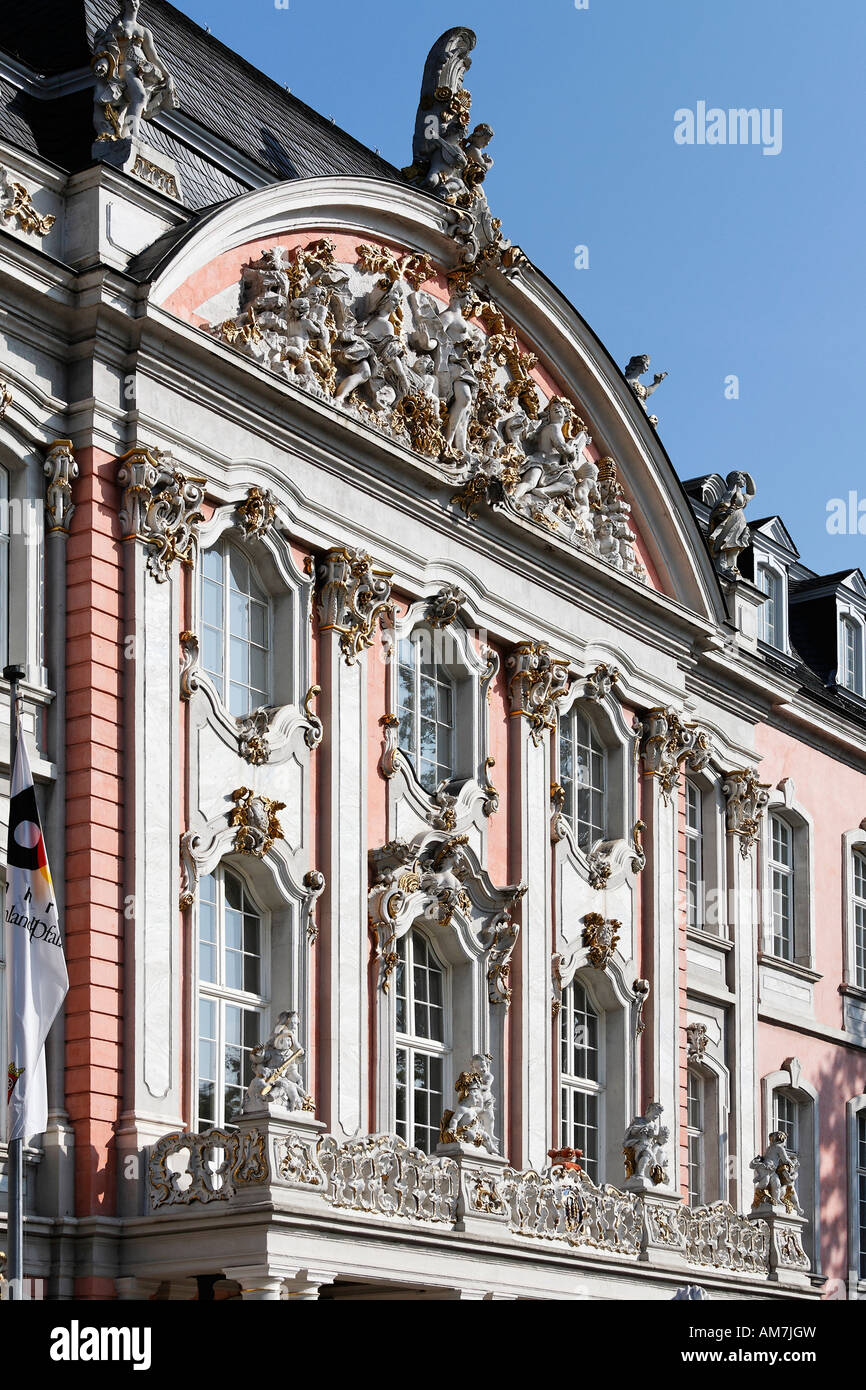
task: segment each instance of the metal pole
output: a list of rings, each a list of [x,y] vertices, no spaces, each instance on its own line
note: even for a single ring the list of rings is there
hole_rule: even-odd
[[[8,1269],[10,1302],[23,1299],[24,1158],[23,1151],[23,1137],[10,1142],[8,1149],[9,1173],[8,1196]],[[25,678],[25,668],[15,665],[4,668],[3,675],[10,685],[10,746],[9,779],[10,801],[13,773],[17,749],[17,703],[19,695],[19,682]],[[7,999],[11,1006],[11,982],[7,988]],[[12,1019],[11,1007],[8,1012],[11,1030]]]

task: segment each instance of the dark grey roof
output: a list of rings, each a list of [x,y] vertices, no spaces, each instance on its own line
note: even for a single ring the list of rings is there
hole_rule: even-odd
[[[143,0],[141,21],[152,29],[158,51],[175,80],[182,115],[196,124],[195,137],[188,142],[154,122],[147,127],[148,142],[172,155],[178,163],[186,205],[194,212],[238,195],[261,182],[322,176],[347,175],[402,181],[394,167],[259,71],[164,0]],[[118,12],[120,0],[2,0],[0,7],[0,47],[40,74],[64,73],[88,67],[94,37]],[[3,89],[0,136],[71,171],[91,164],[92,98],[88,90],[49,102]],[[248,181],[215,152],[211,160],[198,146],[208,144],[208,132],[237,152],[260,173]]]

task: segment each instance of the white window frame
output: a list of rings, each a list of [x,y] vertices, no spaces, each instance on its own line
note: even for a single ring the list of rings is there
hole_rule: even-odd
[[[407,961],[406,977],[408,982],[406,997],[407,1023],[410,1017],[414,1024],[414,954],[416,937],[423,941],[442,975],[443,1041],[426,1038],[411,1031],[399,1032],[396,1027],[397,983],[395,976],[394,995],[394,1008],[395,1020],[393,1057],[395,1109],[393,1123],[394,1132],[399,1134],[396,1115],[397,1073],[397,1051],[407,1053],[407,1073],[405,1131],[403,1137],[411,1148],[421,1147],[415,1139],[414,1087],[411,1083],[414,1071],[412,1064],[415,1055],[439,1058],[442,1064],[442,1111],[453,1107],[449,1100],[454,1079],[451,1075],[452,1037],[452,1003],[451,968],[438,951],[429,935],[416,925],[410,928],[399,941],[398,946],[404,948]],[[441,1117],[441,1113],[433,1122],[434,1131]],[[435,1141],[431,1151],[435,1152]]]
[[[702,788],[691,778],[684,781],[684,808],[683,831],[685,842],[685,865],[686,919],[688,930],[706,931],[706,896],[704,814],[704,798]]]
[[[612,838],[610,826],[610,804],[611,762],[609,746],[594,717],[588,701],[572,704],[569,710],[561,715],[558,724],[557,754],[559,762],[558,780],[565,792],[564,814],[572,830],[575,844],[587,856],[595,844]],[[563,745],[567,732],[574,764],[577,760],[579,747],[587,747],[591,757],[595,753],[594,742],[601,757],[603,783],[600,789],[590,783],[591,793],[601,792],[602,804],[602,826],[596,826],[592,821],[586,822],[578,818],[578,790],[584,783],[576,776],[568,779],[563,770]],[[589,744],[579,744],[575,727],[580,719],[584,721],[588,730]],[[581,845],[581,834],[584,826],[588,826],[590,833],[588,841]]]
[[[814,981],[815,964],[814,841],[814,826],[811,818],[794,799],[793,784],[787,779],[780,791],[774,792],[766,809],[761,844],[762,919],[761,932],[761,953],[773,967],[810,972]],[[774,943],[772,853],[772,820],[775,815],[784,820],[791,832],[792,853],[793,915],[793,954],[791,959],[775,955]]]
[[[580,1161],[584,1170],[599,1185],[605,1181],[606,1143],[607,1139],[605,1110],[607,1049],[606,1044],[607,1023],[604,1009],[600,1007],[584,976],[577,974],[562,991],[561,1007],[557,1024],[559,1102],[558,1107],[559,1133],[560,1147],[581,1147],[574,1142],[573,1109],[575,1094],[596,1100],[597,1126],[597,1152],[593,1160],[584,1155]],[[597,1045],[596,1052],[598,1078],[579,1077],[562,1066],[563,1030],[570,1025],[572,1032],[574,1027],[574,988],[582,990],[588,1007],[596,1018]]]
[[[273,600],[254,560],[243,546],[231,537],[223,534],[216,544],[201,553],[198,578],[199,591],[198,600],[201,628],[201,659],[202,665],[224,707],[233,718],[243,718],[257,708],[267,707],[273,704],[274,674],[274,625]],[[231,686],[241,685],[252,696],[252,690],[248,683],[233,680],[231,672],[231,644],[234,639],[231,630],[231,553],[238,552],[248,566],[254,581],[263,595],[267,608],[266,631],[266,676],[261,699],[242,711],[231,711]],[[205,574],[205,562],[216,555],[220,557],[222,572],[221,586],[223,607],[221,628],[217,629],[205,621],[204,588],[208,578]],[[218,676],[205,665],[205,627],[220,631],[222,640],[222,673]],[[260,646],[248,639],[238,639],[244,641],[247,648]],[[218,680],[223,684],[220,694]]]
[[[789,649],[787,599],[788,590],[787,581],[787,571],[772,560],[767,555],[763,554],[755,558],[755,584],[759,591],[767,595],[770,601],[761,604],[758,613],[758,639],[772,649],[787,653]],[[774,600],[775,638],[770,638],[768,617],[770,608]],[[775,584],[775,593],[768,587],[764,587],[764,576]]]
[[[195,925],[195,955],[194,1068],[193,1109],[196,1128],[222,1128],[226,1126],[224,1084],[225,1052],[225,1005],[232,1005],[257,1014],[260,1019],[260,1035],[256,1041],[261,1042],[267,1034],[270,1003],[271,961],[271,927],[270,914],[261,904],[244,875],[233,865],[220,862],[209,872],[216,884],[216,932],[217,982],[204,981],[201,976],[201,881],[209,875],[202,873],[196,902]],[[226,872],[239,881],[246,897],[254,907],[260,923],[260,977],[258,994],[226,985],[223,977],[225,945],[225,876]],[[217,1015],[217,1069],[215,1103],[216,1116],[213,1121],[201,1120],[199,1108],[200,1052],[200,1004],[202,999],[215,1002]]]
[[[0,463],[0,670],[8,664],[9,642],[9,609],[11,593],[10,576],[10,540],[9,519],[10,479],[9,470]]]
[[[706,1129],[707,1107],[707,1082],[705,1076],[695,1066],[688,1066],[687,1071],[687,1093],[686,1128],[689,1206],[693,1207],[704,1206],[707,1201],[707,1138]],[[697,1124],[693,1124],[692,1107],[693,1098],[692,1091],[693,1084],[698,1087],[697,1103],[700,1111]],[[693,1172],[696,1168],[698,1173],[698,1191],[693,1186]],[[698,1150],[698,1160],[693,1162],[693,1142]]]
[[[406,644],[412,647],[412,697],[414,705],[410,747],[401,739],[398,730],[398,747],[411,764],[419,783],[428,794],[433,794],[439,786],[457,780],[458,774],[457,739],[458,705],[460,698],[459,684],[446,663],[436,660],[436,638],[427,628],[419,624],[408,634],[400,638],[396,645],[396,673],[395,712],[399,720],[401,715],[400,694],[400,672],[410,667],[403,659]],[[433,680],[436,694],[436,746],[437,752],[436,775],[432,783],[424,779],[420,769],[422,686],[425,680]],[[450,693],[451,711],[450,725],[439,721],[439,687],[448,689]],[[448,745],[447,766],[439,763],[439,731],[444,728],[448,730]],[[422,671],[426,650],[432,655],[433,676]]]
[[[794,846],[795,842],[793,825],[776,810],[768,816],[768,866],[770,891],[769,918],[771,930],[771,956],[793,964],[796,959],[796,939],[797,917]],[[777,854],[777,843],[781,848]]]
[[[849,609],[841,612],[839,627],[839,651],[837,684],[845,690],[861,698],[866,694],[866,669],[864,669],[864,657],[866,653],[863,622],[859,616]],[[854,649],[854,658],[851,669],[848,661],[849,649],[848,642],[849,634],[853,637]]]
[[[847,1165],[848,1178],[849,1274],[849,1298],[866,1296],[866,1155],[862,1154],[859,1139],[860,1126],[866,1127],[866,1094],[861,1094],[848,1100],[846,1107],[848,1160]]]

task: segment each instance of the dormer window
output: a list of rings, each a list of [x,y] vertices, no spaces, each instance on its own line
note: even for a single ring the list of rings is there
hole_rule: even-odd
[[[862,696],[864,692],[863,647],[863,631],[861,625],[849,616],[842,619],[841,644],[841,684],[854,694]]]
[[[782,577],[777,570],[766,564],[758,564],[756,574],[757,586],[767,597],[759,613],[759,626],[758,635],[760,640],[778,649],[784,649],[784,635],[783,604],[784,594]]]

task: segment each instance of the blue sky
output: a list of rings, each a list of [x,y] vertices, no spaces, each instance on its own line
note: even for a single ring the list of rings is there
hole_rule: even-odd
[[[622,366],[633,353],[650,352],[653,369],[671,373],[654,398],[662,439],[681,477],[745,467],[754,474],[759,491],[750,515],[782,514],[806,563],[821,572],[866,565],[866,535],[829,535],[826,504],[855,490],[866,505],[862,412],[865,286],[863,54],[866,50],[866,7],[857,0],[591,0],[580,10],[572,0],[488,0],[411,4],[402,0],[290,0],[286,10],[269,0],[179,0],[179,8],[274,78],[397,165],[408,164],[421,75],[428,48],[443,30],[465,23],[479,35],[467,86],[473,95],[473,118],[495,127],[487,195],[506,232],[568,296]],[[705,107],[782,109],[781,151],[767,156],[759,145],[676,144],[674,112]],[[588,246],[589,269],[575,270],[575,247]],[[725,398],[728,377],[738,377],[738,399]]]

